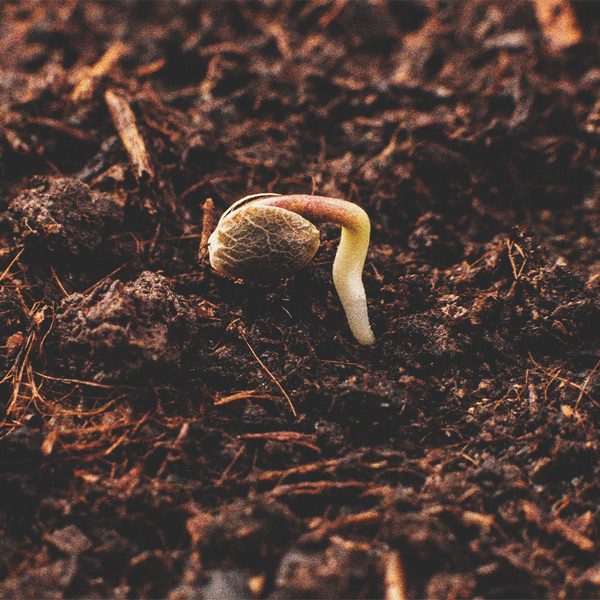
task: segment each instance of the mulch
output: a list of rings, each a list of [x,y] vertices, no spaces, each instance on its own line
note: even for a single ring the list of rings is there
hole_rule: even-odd
[[[4,598],[460,598],[586,598],[600,595],[600,170],[600,14],[595,3],[523,0],[276,2],[31,2],[0,5],[0,549],[0,595]],[[365,208],[371,219],[373,236],[363,275],[377,344],[360,347],[351,334],[330,278],[340,228],[322,224],[320,248],[313,262],[286,280],[242,282],[221,277],[209,268],[204,243],[215,218],[238,198],[258,192],[311,193],[350,200]]]

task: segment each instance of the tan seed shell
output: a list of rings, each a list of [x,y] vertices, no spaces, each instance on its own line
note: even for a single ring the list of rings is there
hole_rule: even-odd
[[[228,277],[247,279],[269,279],[286,276],[306,265],[314,256],[319,246],[320,238],[318,229],[308,220],[293,212],[278,207],[264,206],[254,206],[250,204],[225,214],[208,241],[210,263],[217,272]]]

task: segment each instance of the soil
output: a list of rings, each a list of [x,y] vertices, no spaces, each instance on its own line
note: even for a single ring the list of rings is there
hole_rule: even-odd
[[[600,169],[600,12],[596,3],[539,2],[490,0],[377,2],[66,2],[4,2],[0,7],[0,314],[0,595],[4,598],[460,598],[580,598],[600,596]],[[210,229],[209,197],[217,215],[242,196],[259,192],[312,193],[351,200],[369,212],[373,235],[363,275],[377,344],[358,346],[350,332],[330,277],[340,229],[321,225],[322,244],[313,262],[290,278],[264,284],[220,278],[207,264],[203,242]]]

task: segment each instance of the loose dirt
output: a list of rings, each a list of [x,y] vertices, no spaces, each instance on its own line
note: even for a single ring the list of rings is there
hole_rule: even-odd
[[[600,14],[595,3],[465,0],[457,2],[182,2],[19,2],[0,5],[0,594],[5,598],[460,598],[586,598],[600,595],[600,170]],[[217,216],[236,199],[257,192],[314,193],[348,199],[361,205],[372,218],[372,242],[363,275],[377,344],[371,348],[355,344],[330,278],[340,230],[321,226],[322,245],[313,262],[291,278],[266,284],[226,280],[210,270],[202,244],[211,220],[202,208],[211,197]]]

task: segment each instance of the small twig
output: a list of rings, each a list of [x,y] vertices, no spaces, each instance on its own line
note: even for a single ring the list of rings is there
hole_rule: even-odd
[[[152,257],[161,234],[163,228],[163,224],[160,220],[156,226],[155,231],[153,237],[150,241],[148,248],[148,256]]]
[[[341,516],[332,521],[319,519],[309,526],[318,536],[329,536],[338,531],[343,530],[358,525],[367,525],[380,523],[383,519],[383,515],[376,510],[368,510],[360,513]]]
[[[70,294],[62,283],[59,279],[57,274],[55,271],[54,267],[51,266],[50,269],[51,269],[52,275],[61,291],[62,291],[65,297],[69,296]]]
[[[165,58],[160,58],[152,62],[138,67],[136,72],[138,77],[142,78],[151,75],[155,74],[163,68],[167,62]]]
[[[361,489],[368,487],[368,483],[356,480],[342,481],[322,481],[316,481],[302,482],[282,485],[278,485],[268,492],[267,496],[275,498],[283,497],[306,496],[316,496],[330,493],[334,490]]]
[[[38,372],[33,373],[45,379],[55,381],[67,383],[71,383],[75,384],[82,385],[104,389],[128,389],[133,390],[140,389],[133,386],[117,385],[112,385],[102,384],[95,382],[76,379],[54,377]]]
[[[515,280],[519,279],[523,271],[527,259],[523,251],[519,245],[509,240],[506,240],[507,247],[509,260],[512,267]],[[512,255],[512,248],[515,247],[523,258],[523,262],[519,270],[517,271],[516,264]]]
[[[406,600],[406,588],[404,571],[398,551],[392,551],[385,556],[385,587],[384,596],[385,600]]]
[[[76,140],[87,143],[92,143],[96,142],[96,138],[92,135],[75,127],[70,126],[56,119],[45,117],[39,117],[26,117],[26,121],[27,123],[50,129],[57,133],[68,136]]]
[[[208,240],[215,226],[214,209],[214,204],[211,198],[208,198],[205,202],[202,208],[203,210],[203,215],[201,235],[198,251],[198,262],[202,262],[207,253],[208,247]]]
[[[73,91],[70,99],[75,102],[89,99],[93,96],[94,89],[98,83],[117,63],[126,50],[124,42],[118,41],[110,47],[102,56],[91,68],[87,69],[83,78],[76,86]]]
[[[551,375],[552,371],[547,371],[538,363],[534,359],[530,351],[529,356],[535,367],[547,376],[553,377],[546,387],[545,393],[552,382],[556,380],[560,381],[562,385],[568,386],[577,390],[580,392],[577,402],[577,405],[582,397],[589,381],[597,369],[600,365],[600,360],[596,365],[582,386],[576,384],[566,378],[560,377],[559,376],[561,369],[557,369],[557,372],[553,375]],[[597,406],[600,405],[596,402],[587,394],[589,400]]]
[[[111,90],[107,90],[105,94],[105,100],[109,109],[115,127],[129,155],[131,162],[135,168],[136,176],[139,180],[150,179],[154,179],[154,171],[143,139],[140,134],[136,124],[135,116],[128,102]]]
[[[574,410],[576,411],[579,403],[582,398],[585,391],[590,380],[593,376],[600,365],[600,360],[599,360],[594,367],[586,379],[582,387],[579,395],[575,404],[575,406]]]
[[[133,436],[139,428],[147,419],[151,412],[148,412],[138,421],[131,431],[125,430],[118,440],[111,445],[108,449],[103,452],[103,456],[107,456],[113,452],[126,438],[128,435]]]
[[[222,75],[222,68],[223,58],[221,54],[216,54],[209,61],[206,74],[199,87],[200,97],[210,99],[213,89],[217,84]]]
[[[247,445],[242,444],[227,467],[225,468],[220,477],[216,482],[217,487],[223,484],[227,476],[237,461],[243,453]]]
[[[321,471],[324,473],[331,473],[343,463],[340,459],[327,459],[320,461],[306,464],[284,470],[276,470],[263,472],[257,476],[251,476],[246,480],[251,483],[256,481],[267,482],[279,482],[279,484],[287,478],[291,476],[305,475]],[[387,461],[376,461],[378,462],[361,463],[361,468],[378,471],[387,466]]]
[[[285,443],[301,445],[311,449],[321,455],[321,449],[315,445],[316,439],[316,435],[312,434],[304,434],[292,431],[278,431],[276,432],[252,433],[248,433],[237,436],[241,439],[269,439]]]
[[[522,500],[520,506],[525,518],[529,522],[534,523],[537,527],[550,534],[557,534],[567,541],[576,546],[582,551],[587,552],[592,552],[596,550],[596,546],[595,542],[572,527],[560,518],[556,517],[552,520],[548,519],[548,515],[544,514],[542,510],[535,504],[526,500]]]
[[[279,400],[279,397],[264,393],[257,390],[251,390],[247,391],[243,391],[219,398],[214,401],[213,405],[218,406],[228,404],[232,402],[243,400],[256,400],[260,399],[271,400]]]
[[[371,164],[387,159],[395,150],[397,146],[397,141],[398,135],[403,125],[398,125],[392,134],[390,140],[384,149],[379,153],[369,159],[362,165],[358,171],[359,174],[363,173]]]
[[[130,264],[131,261],[128,261],[119,267],[118,267],[101,279],[95,283],[83,292],[83,295],[87,295],[103,283],[125,267]]]
[[[0,276],[0,282],[6,277],[13,265],[20,257],[24,250],[24,248],[22,248],[6,268],[2,274]]]
[[[254,350],[249,343],[241,329],[242,328],[238,328],[240,335],[248,347],[255,359],[281,391],[288,403],[294,416],[297,417],[297,413],[291,400],[289,396],[276,378],[260,359]]]
[[[329,8],[326,13],[321,16],[318,22],[318,26],[322,28],[327,28],[334,19],[339,16],[339,15],[347,4],[349,0],[340,0],[342,1],[331,3],[329,6]]]
[[[326,471],[331,468],[336,466],[340,463],[339,459],[329,459],[324,461],[314,462],[283,470],[266,471],[260,474],[257,479],[262,482],[282,482],[288,477],[294,475],[305,475],[320,471]],[[254,481],[254,476],[249,480]]]
[[[5,411],[6,415],[10,414],[13,407],[16,403],[19,397],[19,393],[24,372],[25,372],[30,353],[33,345],[33,341],[36,336],[36,331],[32,328],[28,336],[23,348],[17,357],[14,367],[13,380],[13,389],[10,401]],[[22,357],[21,363],[19,369],[19,361]]]

